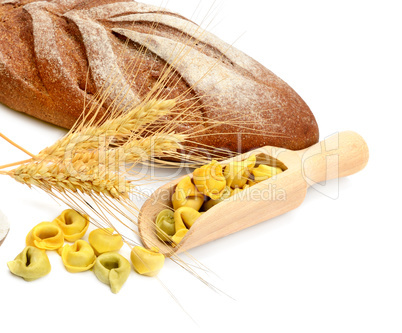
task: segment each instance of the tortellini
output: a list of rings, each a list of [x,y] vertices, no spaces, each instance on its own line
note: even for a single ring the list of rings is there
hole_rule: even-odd
[[[132,249],[130,257],[134,268],[136,272],[142,275],[148,276],[152,277],[157,275],[162,268],[164,264],[165,259],[164,255],[160,253],[158,248],[154,247],[149,250],[144,248],[140,246],[136,246]]]
[[[194,209],[189,207],[182,207],[174,212],[175,229],[175,233],[172,237],[173,244],[178,244],[186,234],[188,230],[201,215],[201,213]]]
[[[102,254],[97,258],[93,269],[96,276],[100,281],[110,286],[111,291],[116,294],[118,293],[128,278],[130,274],[131,268],[129,261],[122,256],[116,252],[108,252]]]
[[[174,216],[175,226],[176,230],[179,230],[183,228],[191,228],[194,223],[201,215],[201,213],[194,209],[189,207],[182,207],[180,208],[174,212]]]
[[[256,156],[252,154],[248,159],[241,161],[234,161],[225,166],[224,173],[227,185],[233,189],[239,188],[243,188],[247,182],[252,169],[254,168],[256,161]]]
[[[222,167],[217,161],[213,160],[212,162],[197,169],[193,173],[193,180],[198,190],[207,196],[214,200],[215,200],[221,197],[226,186],[226,180],[223,174]]]
[[[203,210],[206,211],[218,204],[224,200],[228,198],[232,195],[232,191],[234,191],[228,186],[226,186],[221,197],[215,200],[212,200],[212,199],[205,202],[203,206]]]
[[[123,237],[112,228],[95,229],[88,236],[88,242],[82,239],[89,226],[89,219],[87,215],[81,214],[71,209],[66,209],[52,222],[42,222],[32,228],[26,237],[26,247],[14,260],[7,263],[11,273],[21,277],[27,281],[32,281],[48,274],[52,270],[46,250],[56,250],[60,256],[66,270],[71,273],[77,273],[92,270],[98,279],[102,282],[109,285],[112,293],[118,293],[128,278],[132,269],[129,261],[117,252],[123,245]],[[134,250],[131,256],[137,270],[140,274],[155,276],[163,266],[165,258],[162,254],[158,253],[158,249],[154,249],[150,252],[144,249],[145,253],[141,253]],[[166,210],[160,214],[159,223],[167,239],[175,234],[174,210]],[[136,261],[136,253],[140,253],[138,258],[143,266]],[[203,194],[199,193],[195,195],[201,196],[203,201]],[[65,241],[73,243],[64,245]]]
[[[33,246],[27,246],[14,260],[7,263],[9,269],[13,274],[21,277],[27,281],[32,281],[42,277],[48,274],[51,270],[51,266],[47,255],[45,251]]]
[[[121,250],[120,249],[123,245],[123,240],[120,234],[114,234],[114,228],[107,228],[103,229],[96,229],[90,232],[88,239],[95,252],[96,256],[108,252]]]
[[[78,240],[72,245],[66,245],[60,250],[60,254],[64,265],[68,272],[73,273],[81,272],[86,271],[92,268],[95,264],[96,258],[93,248],[84,240]]]
[[[175,191],[172,197],[172,203],[175,210],[179,208],[184,206],[193,208],[199,210],[204,202],[204,198],[203,194],[199,192],[189,176],[185,176],[177,185]]]
[[[74,242],[84,236],[88,228],[89,224],[89,217],[86,215],[82,215],[74,210],[72,209],[67,209],[62,212],[53,222],[57,224],[63,231],[65,240],[70,242]]]
[[[157,237],[163,241],[167,242],[171,242],[171,238],[175,233],[175,228],[174,213],[173,211],[169,209],[165,209],[160,212],[157,217],[156,222],[156,227]]]
[[[253,176],[252,180],[249,180],[249,185],[251,186],[262,181],[266,180],[283,172],[281,168],[277,167],[274,167],[266,165],[261,164],[256,168],[254,168],[251,172]]]
[[[51,222],[42,222],[35,226],[28,234],[26,238],[26,246],[34,246],[40,249],[45,250],[56,250],[63,246],[64,242],[64,235],[62,229],[58,225]]]
[[[171,237],[173,243],[172,244],[173,247],[180,243],[185,236],[187,234],[188,230],[187,228],[181,228],[183,229],[176,230],[175,234]]]

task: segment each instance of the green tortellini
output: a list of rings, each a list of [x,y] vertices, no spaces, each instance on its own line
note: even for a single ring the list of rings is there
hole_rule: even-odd
[[[51,266],[47,255],[45,251],[37,248],[33,246],[27,246],[14,260],[7,263],[9,269],[13,274],[21,277],[27,281],[32,281],[42,277],[48,274],[51,270]]]
[[[131,267],[129,261],[121,255],[116,252],[108,252],[100,255],[96,260],[93,270],[98,279],[102,282],[110,286],[112,293],[118,293],[126,281],[131,271]]]
[[[157,237],[161,240],[166,242],[170,242],[171,241],[171,237],[175,234],[175,226],[174,213],[172,210],[168,209],[163,209],[158,215],[156,221],[156,229]]]

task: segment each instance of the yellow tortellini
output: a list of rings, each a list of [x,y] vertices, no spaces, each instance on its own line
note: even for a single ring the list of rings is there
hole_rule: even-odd
[[[198,190],[207,196],[214,200],[215,200],[221,197],[226,186],[226,180],[223,174],[222,167],[217,161],[213,160],[212,162],[197,169],[193,173],[193,180]]]
[[[110,286],[112,293],[118,293],[128,278],[130,274],[131,268],[129,261],[121,255],[116,252],[108,252],[100,255],[96,260],[93,270],[97,278],[102,282]]]
[[[74,242],[84,236],[88,228],[89,224],[89,217],[86,215],[82,215],[74,210],[72,209],[67,209],[62,212],[53,222],[57,224],[63,231],[65,240],[70,242]]]
[[[51,270],[51,266],[47,255],[45,251],[33,246],[27,246],[14,260],[7,263],[9,269],[13,274],[21,277],[27,281],[32,281],[44,276],[48,274]]]
[[[185,176],[177,185],[175,191],[172,197],[172,203],[175,210],[179,208],[184,206],[193,208],[199,211],[204,201],[204,195],[198,191],[196,187],[192,182],[191,178],[189,176]]]
[[[236,189],[232,189],[231,194],[231,196],[233,196],[241,192],[243,190],[240,188],[234,188]]]
[[[203,206],[203,210],[206,211],[223,201],[231,196],[233,190],[228,186],[226,186],[221,197],[219,199],[213,200],[212,199],[205,202]]]
[[[243,186],[242,190],[245,190],[249,188],[250,186],[251,185],[247,184]],[[232,195],[233,195],[233,194],[232,193]]]
[[[28,234],[26,238],[26,246],[34,246],[40,249],[47,250],[56,250],[63,246],[64,242],[64,235],[62,229],[58,225],[51,222],[42,222],[35,226]]]
[[[173,235],[171,239],[172,239],[172,246],[174,247],[181,242],[185,235],[187,234],[188,230],[187,228],[183,228],[176,231],[174,235]]]
[[[123,240],[120,234],[114,234],[114,228],[106,228],[104,229],[96,229],[90,232],[88,238],[89,242],[94,250],[96,255],[99,255],[107,252],[118,251],[123,245]]]
[[[171,242],[171,238],[175,233],[175,228],[174,213],[173,211],[169,209],[165,209],[160,212],[157,217],[156,222],[156,227],[157,237],[163,241],[167,242]]]
[[[175,233],[172,237],[172,241],[176,244],[178,244],[186,234],[188,232],[188,228],[191,228],[194,223],[201,215],[201,213],[194,209],[189,207],[182,207],[177,210],[174,213],[175,229]]]
[[[283,172],[281,168],[277,167],[274,167],[266,165],[261,164],[256,168],[254,168],[251,172],[253,176],[253,179],[249,180],[249,184],[250,186],[255,185],[255,184],[268,179],[274,176]]]
[[[142,275],[151,276],[156,276],[162,268],[164,264],[165,259],[164,255],[160,253],[158,248],[154,247],[149,250],[144,248],[140,246],[136,246],[132,249],[130,257],[134,268],[136,272]]]
[[[254,167],[256,162],[256,156],[252,154],[248,159],[241,161],[234,161],[225,166],[224,173],[227,185],[228,186],[234,189],[239,188],[243,188],[246,184],[248,180],[251,171]]]
[[[64,265],[68,272],[74,273],[86,271],[92,268],[95,264],[96,258],[93,248],[84,240],[78,240],[72,245],[66,245],[60,250],[60,254]]]
[[[174,216],[175,226],[176,230],[179,230],[183,228],[191,228],[194,223],[201,215],[201,213],[194,209],[189,207],[182,207],[180,208],[174,212]]]

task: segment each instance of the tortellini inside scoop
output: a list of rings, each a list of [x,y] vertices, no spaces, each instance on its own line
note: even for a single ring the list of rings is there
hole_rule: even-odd
[[[254,168],[251,172],[253,176],[253,180],[249,180],[249,185],[251,186],[262,181],[266,180],[283,172],[284,171],[280,168],[261,164],[256,168]]]
[[[188,231],[188,228],[191,228],[195,221],[203,214],[199,212],[192,208],[188,207],[182,207],[177,210],[174,213],[175,229],[175,233],[172,237],[172,241],[176,244],[180,243]]]
[[[234,161],[225,166],[224,173],[226,180],[228,186],[234,189],[239,188],[243,188],[246,184],[248,180],[251,171],[254,167],[256,162],[256,156],[252,154],[248,159],[241,161]]]
[[[156,221],[156,229],[157,237],[161,240],[166,242],[170,242],[171,241],[171,237],[175,234],[175,228],[174,213],[172,210],[168,209],[163,209],[158,215]]]
[[[117,251],[123,246],[123,240],[120,234],[114,234],[114,228],[106,228],[104,229],[96,229],[90,232],[88,238],[89,242],[94,250],[96,255],[100,255],[100,254],[108,252]]]
[[[26,246],[34,246],[40,249],[47,250],[56,250],[63,246],[64,242],[64,235],[62,230],[57,224],[50,222],[41,222],[32,229],[28,234],[26,238]]]
[[[92,268],[95,264],[96,258],[93,248],[84,240],[78,240],[72,245],[65,245],[60,251],[61,257],[64,265],[68,272],[74,273],[86,271]]]
[[[196,210],[200,209],[204,201],[204,195],[198,191],[196,187],[192,182],[191,178],[189,176],[185,176],[177,185],[175,191],[172,197],[172,203],[175,210],[181,207],[190,207]]]
[[[197,169],[193,173],[193,180],[198,190],[207,196],[214,200],[215,200],[221,197],[226,186],[226,180],[223,174],[222,167],[217,161],[213,160],[212,162]]]
[[[74,210],[72,209],[67,209],[62,212],[53,222],[57,224],[63,231],[65,240],[70,242],[74,242],[84,236],[88,228],[89,224],[89,217],[86,215],[82,215]]]
[[[164,255],[160,253],[158,248],[154,247],[149,250],[144,248],[140,246],[136,246],[132,249],[130,257],[134,268],[136,272],[142,275],[148,276],[152,277],[157,275],[162,268],[164,264],[165,259]]]
[[[185,236],[189,230],[186,228],[178,230],[177,230],[174,235],[173,235],[171,239],[172,239],[172,246],[174,247],[182,241],[182,240]]]
[[[231,196],[233,190],[228,186],[226,186],[221,197],[215,200],[212,199],[205,202],[203,206],[203,210],[206,211],[213,207],[214,206],[220,203]]]
[[[9,269],[13,274],[21,277],[27,281],[32,281],[42,277],[48,274],[51,270],[51,266],[47,255],[45,251],[37,248],[33,246],[27,246],[14,260],[7,263]]]
[[[182,207],[180,208],[174,212],[174,218],[176,231],[185,228],[191,228],[195,222],[201,215],[201,213],[194,209],[189,207]]]
[[[130,262],[121,255],[116,252],[108,252],[100,255],[96,260],[93,270],[97,278],[102,282],[110,286],[112,293],[118,293],[128,278],[131,270]]]

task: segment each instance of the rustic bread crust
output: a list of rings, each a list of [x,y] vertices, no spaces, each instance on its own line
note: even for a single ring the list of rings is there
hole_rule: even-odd
[[[174,68],[173,78],[162,87],[162,96],[173,98],[186,94],[187,104],[192,106],[195,117],[229,122],[212,129],[205,129],[205,135],[198,137],[193,144],[205,145],[241,152],[266,145],[280,146],[290,149],[301,149],[318,142],[319,136],[316,120],[307,105],[293,89],[269,70],[242,52],[228,45],[215,36],[200,29],[195,23],[167,10],[131,1],[109,0],[81,1],[77,0],[34,1],[30,0],[2,0],[0,4],[0,101],[11,108],[66,128],[72,127],[84,109],[84,100],[88,101],[95,93],[111,82],[111,72],[121,75],[122,79],[114,84],[110,95],[104,104],[103,113],[127,83],[131,85],[122,102],[140,101],[160,78],[167,63]],[[177,129],[182,132],[195,131],[191,118],[184,117]],[[133,58],[137,59],[131,72],[127,74],[127,66]],[[139,54],[141,46],[146,46],[148,50]],[[228,124],[235,118],[237,126]],[[134,81],[132,73],[138,73]],[[199,130],[204,125],[197,125]]]

